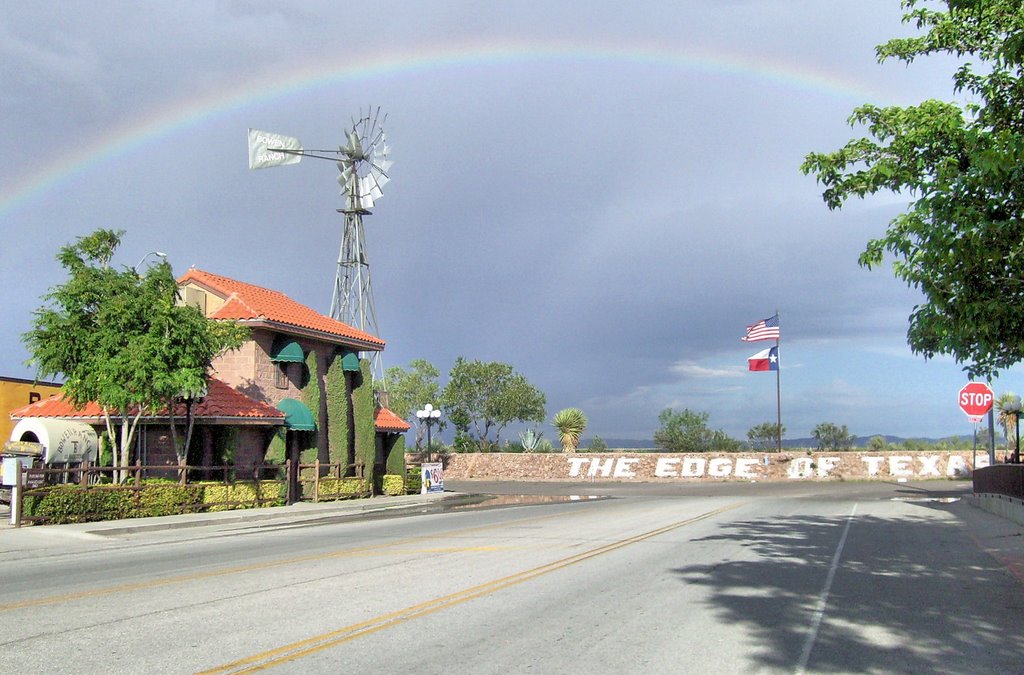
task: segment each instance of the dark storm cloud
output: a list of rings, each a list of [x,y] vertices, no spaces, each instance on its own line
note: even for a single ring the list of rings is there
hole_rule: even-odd
[[[548,393],[549,410],[584,404],[596,434],[650,436],[661,407],[686,406],[713,411],[713,419],[737,435],[772,412],[774,401],[745,371],[745,358],[757,350],[737,341],[745,325],[780,309],[792,366],[785,390],[801,423],[825,415],[820,406],[876,422],[881,404],[831,368],[809,365],[819,344],[835,352],[877,346],[906,355],[902,336],[913,295],[884,272],[857,268],[856,255],[902,206],[877,200],[833,214],[822,206],[817,185],[797,170],[807,151],[835,149],[854,134],[843,122],[854,105],[869,100],[908,102],[948,93],[948,68],[917,64],[910,69],[875,64],[873,46],[900,32],[898,2],[746,2],[584,3],[379,3],[359,18],[329,2],[113,3],[35,3],[7,7],[0,16],[1,155],[0,179],[9,185],[144,119],[247,86],[251,98],[75,172],[17,208],[1,212],[4,282],[16,292],[1,330],[4,374],[24,375],[19,338],[46,288],[62,281],[52,255],[57,247],[100,226],[127,229],[122,264],[131,265],[148,250],[165,250],[179,272],[192,265],[277,289],[324,311],[329,305],[341,225],[334,166],[326,161],[258,172],[246,170],[243,137],[247,125],[299,136],[309,148],[337,145],[350,118],[371,103],[387,110],[394,179],[367,222],[367,239],[387,366],[425,357],[446,371],[457,356],[510,362]],[[404,54],[405,66],[268,96],[294,75]],[[522,58],[501,62],[472,56],[481,44],[516,43]],[[416,54],[447,48],[467,55],[439,67],[416,69]],[[529,59],[531,46],[575,47],[574,55]],[[614,48],[642,46],[646,59],[616,58]]]

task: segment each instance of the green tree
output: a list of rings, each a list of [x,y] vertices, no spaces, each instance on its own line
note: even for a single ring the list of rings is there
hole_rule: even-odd
[[[928,451],[930,444],[922,439],[905,439],[901,444],[901,449],[908,452],[921,452]]]
[[[884,451],[890,446],[884,436],[880,435],[875,435],[870,438],[867,445],[868,449],[875,452]]]
[[[386,372],[386,380],[388,384],[388,407],[397,415],[408,421],[416,427],[415,446],[419,449],[426,430],[426,426],[420,423],[414,412],[428,403],[438,404],[440,397],[439,370],[425,359],[417,359],[410,362],[408,371],[399,366],[389,367]],[[442,431],[447,425],[445,420],[441,419],[435,422],[437,431]]]
[[[177,304],[177,285],[167,261],[148,268],[142,276],[133,268],[114,269],[110,264],[124,232],[100,229],[61,248],[56,258],[70,275],[66,283],[52,288],[44,297],[45,304],[36,313],[31,330],[22,337],[31,354],[30,362],[40,377],[65,376],[64,392],[70,403],[80,406],[93,401],[101,406],[115,466],[124,467],[129,463],[132,443],[140,418],[153,414],[179,397],[190,401],[205,389],[205,380],[210,361],[218,352],[239,346],[249,331],[237,326],[210,322],[195,309]],[[122,433],[115,434],[115,419]],[[178,449],[180,459],[187,445]]]
[[[527,381],[523,375],[516,373],[511,365],[497,362],[468,361],[459,356],[450,372],[448,384],[444,388],[441,397],[442,408],[458,432],[457,440],[462,439],[462,448],[467,443],[476,445],[478,450],[488,450],[498,443],[501,431],[511,422],[542,422],[546,416],[545,408],[546,398],[542,392]],[[489,437],[493,431],[494,438]]]
[[[660,427],[654,434],[654,443],[664,451],[693,453],[715,451],[734,451],[739,449],[740,442],[731,438],[722,430],[712,430],[707,426],[709,412],[696,412],[686,409],[678,412],[668,407],[659,414]]]
[[[840,451],[849,450],[852,446],[854,439],[850,434],[846,425],[839,426],[830,422],[825,422],[817,425],[811,433],[816,442],[818,451]]]
[[[904,22],[917,26],[919,35],[891,40],[875,49],[878,60],[897,59],[909,64],[919,57],[946,53],[965,59],[952,78],[954,92],[971,101],[964,106],[932,100],[908,107],[861,105],[848,120],[853,127],[863,125],[870,136],[853,140],[834,153],[808,153],[801,168],[824,185],[823,199],[830,209],[839,209],[847,199],[887,191],[914,196],[908,209],[891,221],[884,236],[869,241],[859,263],[869,269],[883,264],[887,253],[894,255],[893,274],[923,293],[924,301],[911,312],[907,340],[913,351],[927,357],[948,353],[975,375],[989,375],[1024,359],[1024,209],[1024,76],[1024,11],[1019,0],[945,0],[946,11],[929,10],[920,0],[904,0]]]
[[[587,425],[587,419],[580,409],[571,407],[561,410],[555,414],[552,420],[552,425],[558,430],[563,452],[575,452]]]
[[[207,392],[207,379],[211,362],[219,353],[239,348],[249,335],[249,329],[232,321],[210,321],[197,307],[177,303],[177,288],[169,265],[163,264],[152,273],[163,278],[164,285],[163,304],[154,307],[154,320],[164,316],[164,340],[156,346],[156,358],[162,361],[163,368],[157,370],[159,376],[153,384],[163,392],[162,397],[169,414],[170,427],[179,462],[185,463],[191,442],[194,426],[194,403]],[[185,433],[182,443],[178,442],[174,408],[179,402],[185,405]],[[173,292],[168,282],[174,283]]]
[[[785,435],[785,426],[770,422],[765,422],[750,428],[747,433],[748,441],[751,449],[758,451],[777,451],[779,439]]]

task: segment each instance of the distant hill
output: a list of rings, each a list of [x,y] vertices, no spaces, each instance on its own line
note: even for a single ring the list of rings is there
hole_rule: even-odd
[[[605,442],[610,449],[638,449],[649,450],[657,447],[652,439],[629,439],[605,438]],[[971,441],[972,436],[966,436],[935,438],[921,438],[917,437],[909,438],[888,435],[876,434],[881,436],[890,444],[901,444],[908,440],[917,440],[925,443],[932,444],[945,440]],[[784,448],[813,448],[817,446],[813,437],[784,439],[782,444]],[[852,445],[858,448],[864,448],[875,435],[856,436]],[[581,445],[584,449],[589,447],[590,439],[585,439]]]

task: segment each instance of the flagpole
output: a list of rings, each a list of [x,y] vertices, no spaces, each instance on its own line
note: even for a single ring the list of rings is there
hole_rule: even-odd
[[[781,367],[780,337],[776,337],[776,341],[777,369],[776,367],[777,383],[777,451],[781,453],[782,447],[782,434],[781,411],[781,385],[780,381]],[[779,336],[781,336],[781,321],[779,324]],[[776,310],[776,318],[779,318],[778,310]]]

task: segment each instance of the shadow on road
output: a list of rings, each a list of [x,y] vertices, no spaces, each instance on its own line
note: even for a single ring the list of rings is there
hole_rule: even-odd
[[[1024,588],[977,546],[961,523],[951,518],[943,521],[922,517],[882,518],[856,515],[852,521],[810,660],[809,670],[855,672],[1020,672],[1024,655],[1019,634],[1024,611]],[[732,541],[749,553],[743,560],[724,560],[715,564],[680,567],[673,570],[684,582],[709,588],[708,608],[722,622],[746,626],[757,653],[756,658],[765,669],[792,669],[802,653],[839,542],[849,519],[842,517],[799,517],[746,520],[723,526],[721,534],[693,541]],[[914,508],[954,509],[971,507],[934,502]]]

